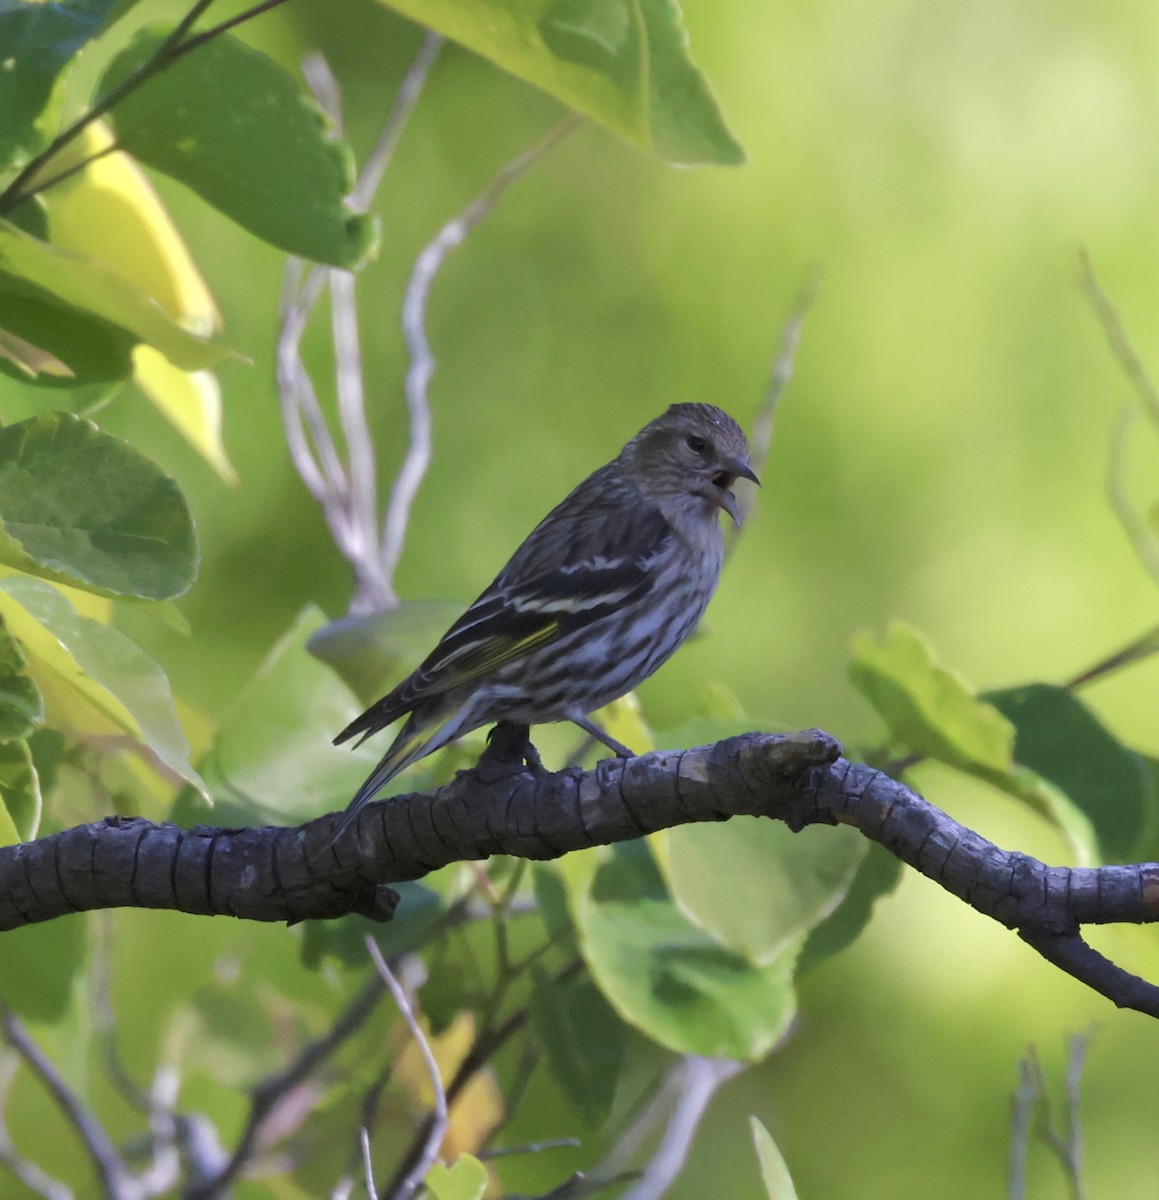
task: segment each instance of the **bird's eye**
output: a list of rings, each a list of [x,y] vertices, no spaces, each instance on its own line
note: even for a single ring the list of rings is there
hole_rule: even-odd
[[[708,442],[704,438],[697,435],[688,435],[685,440],[686,444],[694,453],[702,455],[708,451],[709,447]]]

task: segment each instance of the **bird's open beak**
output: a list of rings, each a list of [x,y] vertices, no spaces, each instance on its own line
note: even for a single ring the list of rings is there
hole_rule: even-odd
[[[716,480],[715,500],[719,507],[728,513],[738,527],[741,523],[737,502],[731,488],[737,478],[745,478],[760,486],[760,480],[746,461],[734,459],[725,463]]]

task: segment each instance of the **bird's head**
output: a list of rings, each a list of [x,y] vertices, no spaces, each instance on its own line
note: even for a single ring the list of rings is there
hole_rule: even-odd
[[[749,464],[750,448],[742,429],[731,416],[715,406],[701,403],[681,403],[670,406],[667,411],[644,428],[624,449],[625,465],[645,495],[654,500],[669,518],[711,517],[717,508],[727,512],[738,525],[740,521],[733,485],[739,477],[760,483]]]

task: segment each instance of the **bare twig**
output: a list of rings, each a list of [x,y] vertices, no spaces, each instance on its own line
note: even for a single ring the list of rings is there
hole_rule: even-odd
[[[657,1148],[633,1187],[623,1193],[622,1200],[659,1200],[672,1185],[685,1163],[697,1129],[715,1092],[742,1069],[744,1064],[731,1060],[688,1055],[680,1059],[667,1073],[657,1093],[621,1137],[618,1143],[591,1174],[592,1179],[603,1179],[620,1173],[641,1148],[663,1116],[670,1109],[666,1127]]]
[[[1008,1200],[1024,1200],[1027,1186],[1027,1160],[1034,1108],[1041,1093],[1041,1073],[1037,1068],[1037,1060],[1033,1045],[1025,1057],[1018,1062],[1019,1082],[1012,1101],[1011,1132],[1011,1147],[1007,1181]]]
[[[378,974],[389,990],[425,1063],[434,1094],[434,1106],[422,1150],[405,1174],[393,1181],[386,1194],[389,1200],[408,1200],[415,1194],[435,1162],[449,1124],[447,1095],[436,1060],[404,988],[390,969],[373,937],[367,935],[366,941],[367,948]]]
[[[572,1137],[554,1139],[515,1146],[481,1150],[476,1155],[482,1162],[502,1157],[527,1154],[537,1154],[549,1150],[564,1148],[579,1148],[582,1144],[580,1139]]]
[[[1137,396],[1141,406],[1154,423],[1159,427],[1159,393],[1132,345],[1117,309],[1099,283],[1087,252],[1083,250],[1079,254],[1080,284],[1099,320],[1112,352]]]
[[[823,269],[815,263],[807,272],[794,303],[782,325],[778,351],[773,363],[769,386],[762,404],[753,421],[750,437],[752,451],[751,464],[755,473],[763,478],[770,452],[774,425],[780,401],[792,378],[805,320],[815,302],[820,289]],[[750,514],[756,502],[756,493],[746,488],[738,500],[742,523]]]
[[[378,1193],[374,1177],[369,1131],[364,1124],[359,1130],[359,1140],[363,1173],[364,1185],[366,1189],[368,1200],[377,1200]]]
[[[552,149],[579,127],[582,117],[573,113],[561,120],[541,140],[502,168],[463,212],[445,224],[417,257],[403,298],[402,328],[410,359],[405,384],[405,396],[410,424],[407,450],[392,489],[385,517],[381,545],[381,559],[386,576],[392,580],[404,545],[412,504],[427,470],[431,454],[431,416],[427,392],[436,365],[425,330],[425,308],[434,279],[450,252],[492,211],[505,191],[540,162]]]
[[[392,607],[397,601],[390,576],[385,573],[378,553],[376,461],[366,413],[353,278],[349,273],[315,266],[303,277],[300,259],[287,261],[277,353],[277,377],[284,426],[293,465],[320,507],[338,547],[354,571],[356,583],[350,607],[352,613]],[[444,39],[428,31],[396,95],[381,132],[351,194],[351,206],[356,212],[368,209]],[[339,414],[349,465],[343,464],[301,357],[301,339],[326,283],[330,283]],[[323,59],[312,55],[302,67],[310,86],[337,126],[342,126],[338,88]]]
[[[1083,1157],[1082,1132],[1080,1116],[1082,1071],[1093,1032],[1072,1035],[1068,1040],[1064,1109],[1059,1126],[1053,1120],[1045,1077],[1035,1048],[1031,1046],[1019,1065],[1019,1086],[1014,1098],[1012,1117],[1012,1138],[1008,1185],[1008,1200],[1023,1200],[1027,1187],[1026,1166],[1031,1125],[1059,1163],[1066,1180],[1071,1200],[1083,1200],[1084,1192],[1082,1181]],[[1038,1121],[1032,1121],[1037,1110]]]
[[[321,1037],[305,1046],[294,1060],[283,1070],[265,1078],[252,1090],[249,1116],[234,1150],[221,1170],[189,1191],[187,1200],[215,1200],[226,1195],[239,1174],[252,1159],[265,1124],[287,1094],[302,1083],[345,1042],[359,1030],[376,1007],[381,997],[381,988],[373,981],[359,992],[331,1028]]]
[[[1159,626],[1156,626],[1122,648],[1079,673],[1066,682],[1063,686],[1069,689],[1077,689],[1101,679],[1119,669],[1144,660],[1159,652]]]
[[[43,1085],[79,1136],[97,1173],[105,1196],[110,1200],[138,1200],[140,1190],[97,1117],[65,1083],[45,1054],[28,1034],[19,1018],[10,1009],[4,1008],[0,1019],[5,1039]]]
[[[1108,464],[1107,488],[1111,504],[1139,559],[1150,575],[1159,583],[1159,539],[1131,498],[1127,484],[1128,471],[1127,452],[1129,437],[1138,415],[1138,410],[1131,405],[1123,409],[1112,438]]]
[[[428,29],[424,35],[419,51],[404,77],[396,95],[390,112],[358,178],[350,198],[354,211],[364,212],[368,209],[390,163],[403,131],[420,97],[431,69],[444,43],[444,37]]]

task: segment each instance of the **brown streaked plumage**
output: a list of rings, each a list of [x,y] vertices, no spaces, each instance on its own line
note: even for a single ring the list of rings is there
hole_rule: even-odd
[[[399,771],[457,737],[483,725],[505,720],[530,725],[571,719],[621,753],[627,752],[587,719],[587,714],[631,690],[656,670],[682,644],[702,616],[718,580],[724,554],[719,510],[739,519],[732,487],[737,478],[757,479],[749,465],[749,446],[741,429],[728,414],[709,404],[674,404],[627,443],[616,458],[583,481],[535,527],[490,585],[450,629],[419,668],[337,735],[336,744],[361,734],[362,740],[404,716],[408,718],[386,754],[352,800],[342,827]]]

